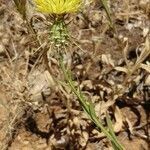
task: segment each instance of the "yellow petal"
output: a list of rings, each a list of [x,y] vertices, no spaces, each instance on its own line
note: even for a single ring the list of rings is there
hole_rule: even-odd
[[[69,13],[73,13],[79,10],[79,9],[81,5],[82,0],[34,0],[35,3],[38,11],[40,11],[44,13],[53,14],[58,14]]]

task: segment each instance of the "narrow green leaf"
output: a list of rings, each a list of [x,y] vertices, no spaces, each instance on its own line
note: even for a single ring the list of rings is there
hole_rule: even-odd
[[[103,125],[97,116],[95,111],[94,106],[91,101],[87,101],[84,96],[82,92],[81,93],[80,89],[76,89],[76,88],[73,81],[72,82],[71,72],[67,71],[63,62],[63,57],[61,57],[60,60],[60,66],[64,74],[65,78],[69,85],[72,90],[77,97],[83,109],[87,114],[93,123],[95,123],[95,124],[99,130],[103,132],[106,136],[112,143],[112,147],[113,146],[115,150],[123,150],[122,146],[121,146],[116,137],[114,133],[111,121],[107,116],[107,122],[109,130],[108,132],[107,130]]]
[[[110,23],[110,25],[113,29],[114,28],[113,21],[112,23],[111,15],[107,2],[107,0],[101,0],[101,2],[104,8],[107,15],[108,19]]]
[[[113,127],[112,122],[107,112],[106,114],[106,120],[108,127],[110,133],[113,139],[112,142],[112,146],[113,146],[115,150],[123,150],[123,147],[119,142],[114,132],[114,131]]]

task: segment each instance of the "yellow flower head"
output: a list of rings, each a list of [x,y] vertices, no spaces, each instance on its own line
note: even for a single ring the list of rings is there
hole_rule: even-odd
[[[83,0],[34,0],[37,7],[37,11],[38,10],[44,13],[53,14],[57,14],[59,15],[67,13],[73,13],[77,11],[81,5],[81,1]]]

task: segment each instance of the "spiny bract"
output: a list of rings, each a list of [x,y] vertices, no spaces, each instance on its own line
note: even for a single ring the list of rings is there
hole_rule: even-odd
[[[73,13],[79,10],[79,9],[81,5],[81,1],[83,0],[34,0],[37,7],[37,11],[38,10],[44,13],[51,14],[59,14],[57,15],[68,13]]]

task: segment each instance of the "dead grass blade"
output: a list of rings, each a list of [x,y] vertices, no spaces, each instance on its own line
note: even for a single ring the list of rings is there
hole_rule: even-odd
[[[136,62],[133,68],[133,72],[140,67],[141,63],[150,55],[150,42],[148,37],[147,37],[144,44],[144,48],[141,53],[139,57],[138,57]]]
[[[125,84],[126,82],[132,75],[132,73],[133,75],[135,71],[140,68],[144,69],[149,72],[150,72],[150,68],[149,61],[147,65],[145,64],[143,64],[143,63],[150,54],[150,44],[149,37],[147,37],[144,44],[143,44],[141,53],[137,58],[136,62],[132,65],[129,64],[126,56],[127,55],[128,43],[128,41],[125,48],[124,49],[124,58],[126,63],[126,67],[115,67],[116,70],[123,72],[125,72],[127,75],[126,79],[124,81]]]
[[[107,15],[111,28],[115,29],[114,28],[114,27],[110,13],[109,6],[108,8],[107,0],[99,0],[101,1]]]
[[[16,6],[18,11],[23,17],[24,20],[26,17],[26,5],[27,1],[25,0],[13,0]]]

